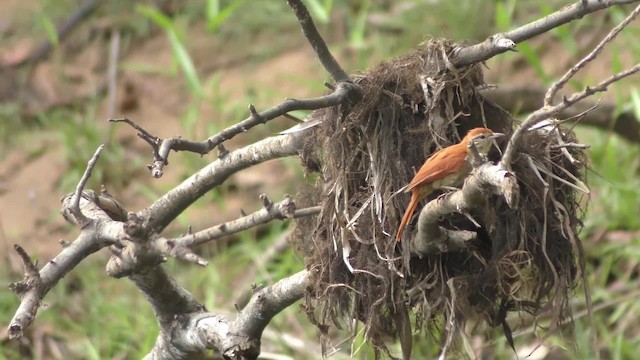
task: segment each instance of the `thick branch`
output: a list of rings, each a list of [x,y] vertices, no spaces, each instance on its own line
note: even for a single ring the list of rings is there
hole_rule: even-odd
[[[309,273],[305,270],[284,279],[255,293],[249,303],[233,321],[224,316],[208,312],[192,298],[191,294],[181,288],[162,271],[153,270],[145,273],[143,278],[133,279],[152,303],[161,322],[161,332],[154,348],[145,358],[154,360],[199,358],[205,350],[218,349],[227,359],[255,359],[259,355],[261,333],[273,317],[303,296]],[[159,286],[148,286],[149,283],[157,283]]]
[[[505,33],[493,35],[481,43],[466,47],[460,48],[454,55],[452,59],[453,64],[459,67],[487,60],[492,57],[507,51],[512,49],[505,45],[504,39],[512,40],[515,43],[519,43],[544,33],[554,28],[581,18],[590,13],[607,8],[611,6],[637,2],[639,0],[611,0],[607,1],[597,0],[581,0],[563,8],[547,16]]]
[[[301,150],[303,137],[299,133],[282,136],[271,137],[231,152],[227,156],[217,159],[178,185],[147,208],[139,213],[141,217],[147,219],[146,230],[159,233],[183,211],[195,201],[213,188],[223,183],[230,175],[249,167],[273,159],[295,155]]]
[[[467,242],[475,238],[475,232],[465,231],[453,231],[442,228],[439,224],[440,218],[456,212],[467,213],[482,206],[486,200],[486,196],[490,193],[502,194],[511,208],[518,204],[518,186],[514,175],[506,170],[500,165],[484,164],[477,168],[466,180],[462,189],[442,196],[428,203],[422,210],[419,216],[416,234],[411,244],[411,251],[418,256],[431,255],[446,252],[463,250],[467,248]]]

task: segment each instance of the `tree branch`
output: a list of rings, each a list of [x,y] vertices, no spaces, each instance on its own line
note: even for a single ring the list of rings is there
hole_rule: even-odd
[[[176,247],[190,247],[202,244],[206,242],[246,230],[253,227],[267,223],[273,220],[281,220],[318,214],[321,211],[319,206],[297,210],[293,200],[288,196],[280,202],[267,206],[251,214],[195,233],[172,239]]]
[[[497,34],[493,35],[481,43],[461,48],[455,52],[452,58],[452,62],[455,66],[460,67],[487,60],[497,55],[512,49],[505,40],[509,40],[517,44],[524,41],[546,32],[554,28],[575,20],[580,19],[587,14],[613,6],[637,2],[639,0],[611,0],[607,1],[597,0],[580,0],[540,19],[536,20],[518,28],[502,34]]]
[[[301,0],[287,0],[287,1],[297,18],[301,26],[303,33],[313,48],[317,55],[319,60],[336,83],[352,81],[350,77],[342,68],[330,52],[325,42],[319,33],[306,7]]]
[[[544,106],[551,106],[554,98],[556,94],[576,73],[599,55],[603,49],[605,45],[614,40],[617,35],[632,21],[635,19],[640,12],[640,6],[637,6],[624,20],[608,33],[594,49],[586,56],[577,63],[570,69],[566,73],[550,87],[545,96],[544,101]]]
[[[305,99],[288,99],[278,105],[259,113],[250,105],[250,116],[246,119],[235,124],[223,130],[217,134],[201,142],[193,141],[177,137],[162,139],[152,135],[128,119],[110,119],[109,122],[126,122],[138,131],[138,135],[151,145],[154,153],[154,162],[148,166],[153,176],[157,178],[162,176],[164,166],[168,164],[168,157],[171,150],[178,151],[187,151],[197,153],[202,155],[206,154],[223,143],[239,134],[247,131],[253,127],[267,122],[294,110],[314,110],[352,102],[358,98],[361,91],[358,85],[348,82],[341,82],[336,87],[334,91],[330,94],[315,98]]]
[[[634,67],[615,74],[601,82],[594,87],[586,87],[583,91],[575,93],[568,98],[565,97],[561,103],[553,106],[545,106],[530,114],[521,125],[516,129],[511,138],[505,151],[501,162],[506,169],[510,169],[512,163],[515,155],[515,148],[523,133],[539,122],[547,119],[566,109],[581,100],[598,92],[602,92],[606,91],[608,86],[613,83],[640,71],[640,64],[636,64]]]
[[[219,314],[210,313],[193,299],[192,295],[183,289],[160,268],[132,278],[154,306],[160,321],[161,332],[153,349],[145,358],[154,360],[199,358],[205,350],[217,349],[228,359],[256,359],[260,350],[260,340],[263,330],[273,317],[302,297],[310,273],[305,270],[283,279],[272,285],[264,288],[255,293],[247,306],[232,320]]]
[[[417,226],[417,232],[410,245],[411,252],[419,256],[432,255],[452,251],[466,250],[468,241],[475,239],[477,233],[469,231],[455,231],[442,228],[439,224],[441,218],[456,212],[464,214],[480,207],[486,200],[487,193],[491,192],[503,195],[511,208],[518,205],[519,188],[515,176],[510,172],[503,168],[501,164],[495,165],[485,163],[476,168],[466,180],[462,189],[442,196],[426,204],[420,213]]]
[[[579,124],[591,126],[606,130],[610,130],[622,137],[632,142],[640,142],[640,122],[633,112],[629,111],[617,114],[615,105],[607,103],[601,103],[586,99],[555,114],[560,119],[573,118],[579,116]],[[489,99],[512,113],[530,113],[542,107],[546,90],[541,87],[525,86],[521,87],[515,86],[501,86],[495,89],[482,90],[482,94]],[[557,97],[556,101],[561,99]]]
[[[83,260],[91,254],[113,243],[124,234],[123,223],[110,220],[108,215],[95,204],[81,196],[80,208],[89,219],[88,225],[84,227],[79,236],[72,243],[64,243],[64,249],[37,272],[36,264],[30,262],[28,255],[21,247],[15,246],[25,265],[25,278],[20,282],[10,284],[10,288],[21,298],[21,302],[8,328],[10,338],[20,338],[27,327],[33,322],[42,300],[53,286]],[[75,195],[71,194],[63,199],[63,212],[71,207]]]

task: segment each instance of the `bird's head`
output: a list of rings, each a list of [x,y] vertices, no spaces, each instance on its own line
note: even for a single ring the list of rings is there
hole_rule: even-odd
[[[484,155],[488,154],[495,139],[504,136],[504,134],[496,132],[486,128],[474,128],[468,132],[463,140],[467,145],[472,142],[480,154]]]

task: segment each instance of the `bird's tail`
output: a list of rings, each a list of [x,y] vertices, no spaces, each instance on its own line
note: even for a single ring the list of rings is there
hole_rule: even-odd
[[[407,208],[399,225],[396,236],[396,241],[400,241],[405,228],[409,223],[416,208],[418,204],[418,197],[412,194],[410,202]]]

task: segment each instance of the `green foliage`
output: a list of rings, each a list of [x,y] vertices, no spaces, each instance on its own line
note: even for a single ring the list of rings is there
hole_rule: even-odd
[[[188,86],[197,99],[203,95],[198,75],[192,60],[184,44],[184,37],[181,33],[173,20],[158,10],[154,8],[144,5],[137,5],[137,11],[148,18],[164,30],[168,38],[176,60],[183,72],[186,78]]]

